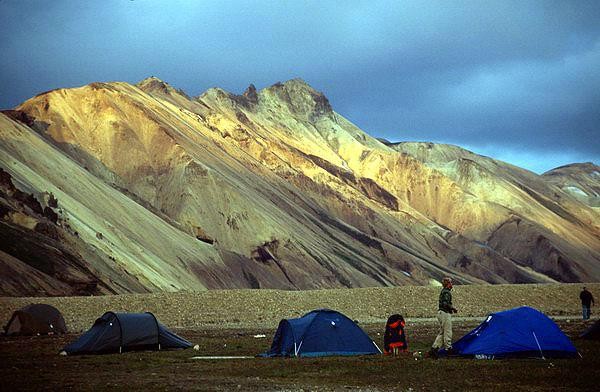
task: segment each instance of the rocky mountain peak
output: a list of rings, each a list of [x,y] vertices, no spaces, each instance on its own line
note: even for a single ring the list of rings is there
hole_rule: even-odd
[[[226,103],[226,105],[232,104],[235,106],[241,106],[247,109],[252,110],[258,104],[259,98],[256,88],[253,84],[250,84],[244,92],[244,93],[240,95],[232,93],[217,87],[210,88],[196,98],[202,101],[203,100],[207,100],[209,101],[214,100],[221,103]]]
[[[581,163],[573,163],[554,168],[542,174],[545,175],[558,175],[562,174],[579,172],[582,173],[589,173],[600,172],[600,166],[596,165],[592,162],[585,162]]]
[[[303,79],[298,77],[299,78],[294,78],[284,82],[282,84],[286,86],[293,86],[298,88],[302,88],[316,92],[317,91],[304,80]]]
[[[592,162],[585,162],[583,163],[573,163],[558,167],[542,174],[542,178],[552,184],[557,186],[577,199],[587,205],[594,208],[600,208],[600,167]]]
[[[283,83],[279,82],[267,88],[261,92],[272,97],[288,106],[291,112],[301,116],[306,115],[309,121],[314,121],[321,117],[332,113],[333,111],[328,99],[323,93],[316,90],[303,80],[299,78],[294,78]]]
[[[247,88],[243,94],[243,96],[250,100],[252,100],[256,101],[258,98],[258,96],[256,88],[253,84],[250,84]]]
[[[258,103],[258,99],[259,99],[256,87],[255,88],[254,84],[250,84],[244,92],[241,97],[242,97],[246,104],[253,105],[259,104]]]
[[[154,76],[150,76],[142,80],[135,85],[142,89],[150,87],[166,87],[164,88],[170,87],[169,84],[158,78]]]
[[[186,93],[179,89],[176,89],[166,82],[154,76],[151,76],[137,83],[136,86],[145,92],[150,93],[175,94],[179,94],[189,98]]]

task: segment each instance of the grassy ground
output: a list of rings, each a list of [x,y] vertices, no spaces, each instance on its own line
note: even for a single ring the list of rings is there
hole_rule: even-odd
[[[54,337],[0,338],[0,377],[2,390],[125,390],[156,390],[191,389],[222,391],[237,390],[312,390],[319,391],[342,390],[408,390],[449,391],[464,390],[517,391],[596,390],[600,380],[600,342],[574,341],[584,358],[567,360],[546,360],[526,359],[514,360],[426,359],[415,361],[410,354],[396,358],[383,356],[339,357],[308,359],[281,359],[193,360],[194,355],[253,355],[268,349],[274,331],[251,329],[210,329],[201,330],[182,330],[177,332],[200,346],[200,351],[189,350],[154,352],[133,352],[113,355],[64,357],[57,354],[61,347],[78,336],[74,335]],[[408,325],[411,350],[427,350],[437,330],[434,323],[427,321]],[[572,337],[576,335],[587,325],[580,321],[558,321],[561,328]],[[371,324],[363,326],[372,338],[380,343],[383,325]],[[459,336],[471,329],[476,323],[463,322],[455,327],[455,335]],[[268,337],[261,339],[253,338],[256,333],[266,333]]]

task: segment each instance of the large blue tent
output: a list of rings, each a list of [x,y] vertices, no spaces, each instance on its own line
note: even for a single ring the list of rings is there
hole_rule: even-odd
[[[92,327],[77,340],[65,347],[63,351],[70,355],[75,354],[90,354],[113,353],[140,350],[154,350],[184,348],[190,348],[192,344],[170,331],[156,319],[152,313],[121,313],[107,312],[96,320]]]
[[[338,355],[357,355],[380,354],[380,350],[367,334],[353,321],[344,315],[336,311],[325,309],[312,311],[299,318],[281,320],[273,340],[271,348],[268,352],[261,355],[268,357],[285,356],[308,357],[314,357]]]
[[[454,351],[460,355],[467,356],[480,356],[488,358],[501,357],[537,357],[541,358],[564,357],[574,357],[578,355],[577,351],[569,339],[552,320],[538,310],[528,307],[521,307],[490,314],[483,323],[453,344]]]

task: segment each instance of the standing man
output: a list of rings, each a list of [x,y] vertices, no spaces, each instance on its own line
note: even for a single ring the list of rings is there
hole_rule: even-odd
[[[441,291],[439,298],[439,308],[437,314],[437,318],[439,325],[439,333],[434,342],[430,351],[430,356],[433,358],[438,358],[438,349],[443,348],[448,352],[451,352],[452,346],[452,319],[451,314],[458,311],[452,306],[452,296],[451,291],[453,286],[451,278],[445,277],[442,281],[443,288]]]
[[[580,294],[580,297],[582,305],[582,310],[583,320],[587,320],[590,318],[591,312],[591,307],[594,303],[594,299],[591,293],[585,288],[587,287],[583,287],[583,289]]]

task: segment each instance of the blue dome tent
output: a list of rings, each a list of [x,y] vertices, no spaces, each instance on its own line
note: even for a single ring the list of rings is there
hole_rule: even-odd
[[[325,309],[312,311],[299,318],[281,320],[273,340],[271,348],[268,352],[259,355],[265,357],[290,356],[303,357],[314,357],[340,355],[359,355],[380,354],[381,352],[377,346],[363,330],[354,322],[344,315],[336,311]]]
[[[96,320],[92,327],[77,340],[66,346],[63,350],[67,355],[82,354],[120,353],[126,351],[189,348],[192,344],[170,331],[156,319],[152,313],[121,313],[107,312]]]
[[[576,349],[568,338],[552,320],[538,310],[528,307],[521,307],[490,314],[484,322],[453,344],[453,348],[456,353],[463,356],[482,356],[486,358],[519,357],[556,358],[576,357],[578,354]]]

